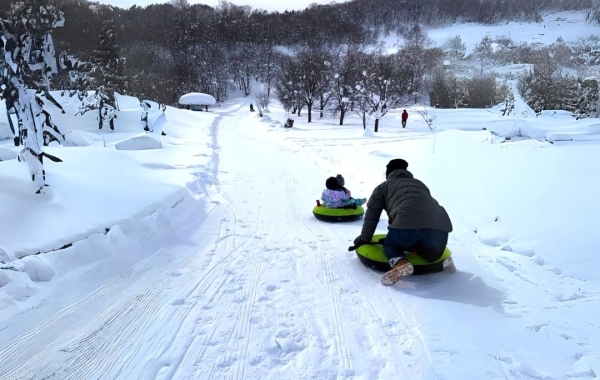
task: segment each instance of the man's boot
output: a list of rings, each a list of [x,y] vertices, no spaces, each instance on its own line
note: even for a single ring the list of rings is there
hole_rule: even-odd
[[[394,264],[392,269],[385,273],[381,278],[381,283],[386,286],[391,286],[398,282],[402,277],[413,275],[414,267],[406,258],[402,258]]]

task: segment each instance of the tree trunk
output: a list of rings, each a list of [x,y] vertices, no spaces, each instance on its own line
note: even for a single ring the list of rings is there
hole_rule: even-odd
[[[374,130],[374,132],[378,132],[379,119],[375,119]]]
[[[308,104],[307,106],[308,110],[308,123],[311,123],[312,119],[312,104]]]
[[[340,120],[339,125],[342,126],[343,124],[345,113],[346,111],[343,107],[340,112]]]
[[[324,110],[323,99],[323,95],[321,95],[320,100],[320,118],[322,119],[324,115]]]
[[[363,129],[366,130],[366,113],[364,110],[362,113],[363,125]]]

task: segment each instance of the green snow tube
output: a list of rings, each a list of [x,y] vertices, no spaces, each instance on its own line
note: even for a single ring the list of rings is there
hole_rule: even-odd
[[[333,208],[327,208],[323,206],[315,206],[313,209],[313,213],[316,218],[321,221],[330,222],[349,222],[359,220],[364,216],[364,210],[362,206],[359,206],[355,209]]]
[[[380,271],[387,271],[391,269],[388,263],[388,260],[383,251],[383,245],[379,244],[365,244],[356,249],[356,252],[359,259],[364,265],[372,269]],[[409,252],[405,252],[406,257],[413,266],[414,267],[414,271],[413,275],[425,274],[430,273],[435,273],[443,271],[443,261],[453,255],[447,246],[442,256],[436,261],[431,264],[418,255]],[[385,238],[387,234],[378,234],[373,236],[372,243],[378,243],[380,239]]]

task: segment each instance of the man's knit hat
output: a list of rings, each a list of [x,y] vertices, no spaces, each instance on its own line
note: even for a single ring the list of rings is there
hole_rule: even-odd
[[[387,164],[386,169],[386,179],[393,171],[398,170],[407,170],[408,164],[408,162],[402,159],[393,159]]]

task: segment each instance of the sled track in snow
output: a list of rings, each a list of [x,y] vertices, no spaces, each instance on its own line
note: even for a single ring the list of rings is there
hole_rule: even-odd
[[[394,290],[390,291],[385,299],[378,298],[382,294],[374,292],[362,292],[368,287],[356,278],[356,268],[353,268],[341,258],[336,261],[336,270],[333,269],[333,255],[338,254],[339,248],[335,243],[319,243],[318,254],[325,272],[325,280],[335,314],[335,324],[332,329],[335,336],[336,351],[338,351],[343,371],[339,376],[346,377],[354,377],[353,362],[360,361],[360,356],[352,359],[348,351],[349,344],[347,337],[349,330],[354,336],[350,344],[361,347],[352,351],[372,352],[375,348],[379,350],[387,346],[396,346],[400,341],[410,351],[418,354],[428,352],[421,337],[412,331],[415,321],[410,322],[397,306],[398,298],[394,299]],[[340,278],[363,290],[351,293],[354,299],[351,303],[356,309],[356,315],[362,316],[366,325],[358,327],[354,325],[348,329],[344,327],[344,321],[343,316],[348,314],[348,310],[342,310],[342,301],[340,295],[346,292],[339,286]],[[430,360],[417,365],[427,354],[418,358],[411,357],[409,362],[400,351],[395,358],[401,363],[390,377],[380,374],[380,378],[399,379],[409,379],[413,378],[406,368],[424,366],[428,367],[432,364]],[[366,332],[362,328],[378,321],[378,329]],[[368,276],[374,283],[367,286],[379,286],[379,275]],[[381,319],[387,315],[391,318],[400,316],[401,320],[396,320],[392,323]],[[335,242],[337,238],[333,237],[327,241]],[[371,274],[369,270],[365,268],[366,274]],[[314,231],[309,227],[310,232],[314,235]],[[372,293],[373,297],[369,297],[368,293]],[[328,235],[335,235],[328,231]]]
[[[0,379],[59,379],[118,378],[128,376],[122,371],[127,367],[135,367],[132,362],[141,361],[145,357],[152,357],[154,352],[168,347],[170,331],[159,328],[167,321],[185,320],[187,314],[185,308],[171,307],[165,304],[170,298],[169,289],[181,289],[193,281],[195,272],[210,263],[193,253],[204,249],[211,242],[204,238],[197,241],[197,246],[182,247],[178,252],[163,250],[139,263],[125,273],[102,286],[90,295],[56,314],[40,326],[23,335],[0,352]],[[202,228],[198,232],[198,236],[207,235],[219,221],[218,213],[211,212]],[[146,339],[133,339],[142,334]]]
[[[188,300],[194,305],[192,315],[198,315],[194,330],[189,333],[181,334],[174,339],[184,343],[185,351],[178,353],[182,358],[179,366],[169,373],[167,378],[202,378],[229,377],[239,379],[247,378],[250,346],[254,327],[251,312],[258,298],[258,286],[265,268],[260,259],[251,255],[252,251],[263,249],[261,236],[268,233],[261,228],[264,224],[261,205],[257,211],[252,222],[243,221],[224,194],[217,194],[215,188],[208,188],[211,198],[218,202],[225,212],[214,255],[222,257],[222,264],[210,279],[202,283],[198,293]],[[233,317],[237,323],[230,323]],[[212,125],[217,127],[218,120]]]
[[[232,307],[238,304],[234,299],[239,296],[242,301],[246,296],[240,294],[244,288],[229,287],[227,283],[231,271],[230,267],[248,247],[253,242],[249,239],[242,244],[235,247],[235,238],[226,232],[236,223],[235,212],[228,203],[221,197],[213,193],[212,197],[218,199],[225,212],[219,231],[219,238],[215,248],[211,251],[211,255],[218,258],[216,264],[203,274],[194,290],[186,299],[191,306],[190,317],[186,324],[190,327],[178,331],[172,340],[180,342],[174,346],[180,350],[171,356],[180,358],[176,364],[169,367],[167,372],[162,374],[163,379],[179,378],[180,372],[180,366],[186,368],[196,366],[204,361],[208,348],[214,347],[219,329],[203,329],[204,324],[212,322],[210,326],[222,326],[227,317],[231,317]],[[221,341],[220,349],[229,344],[240,335],[235,333],[234,324],[228,332],[229,338]],[[210,379],[219,369],[219,365],[224,368],[226,361],[213,364],[207,375]],[[247,312],[242,320],[247,322]],[[211,317],[217,317],[213,321]]]

